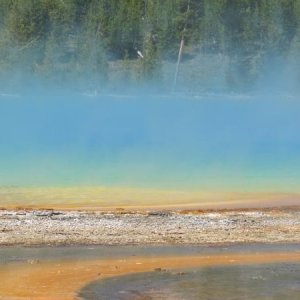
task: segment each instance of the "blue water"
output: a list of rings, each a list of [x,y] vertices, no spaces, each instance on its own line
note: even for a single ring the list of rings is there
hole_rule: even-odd
[[[201,98],[181,97],[153,97],[141,95],[133,97],[95,97],[73,96],[54,97],[38,96],[9,98],[0,96],[0,185],[62,186],[67,185],[106,185],[163,188],[185,188],[228,191],[299,191],[298,184],[300,177],[300,103],[295,99],[286,98],[268,99],[264,97],[218,97],[206,96]]]

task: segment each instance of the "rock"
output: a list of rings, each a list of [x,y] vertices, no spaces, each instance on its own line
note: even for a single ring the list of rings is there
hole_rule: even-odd
[[[34,259],[29,259],[28,258],[27,263],[32,265],[41,263],[38,261],[40,260]]]
[[[167,272],[167,270],[165,269],[159,268],[155,268],[154,271],[157,272]]]
[[[177,272],[176,275],[182,276],[186,274],[185,272]]]
[[[51,217],[53,215],[53,211],[51,210],[47,211],[49,210],[42,211],[38,210],[39,211],[35,211],[32,213],[34,216],[41,217]]]
[[[170,216],[172,213],[169,211],[150,211],[149,213],[148,211],[148,216],[159,216],[163,217]]]

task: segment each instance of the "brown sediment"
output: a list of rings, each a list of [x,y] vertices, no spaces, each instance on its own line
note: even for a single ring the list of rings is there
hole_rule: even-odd
[[[76,260],[31,262],[2,265],[0,271],[0,297],[9,300],[25,299],[46,300],[69,300],[78,299],[77,292],[89,283],[93,281],[105,278],[135,273],[152,271],[159,268],[168,270],[193,267],[246,264],[262,264],[288,262],[300,262],[300,252],[266,253],[260,253],[250,254],[230,253],[226,255],[222,254],[191,256],[169,256],[147,257],[127,257],[122,259],[110,258],[112,259],[84,260],[80,261]]]
[[[275,201],[258,203],[236,203],[228,202],[199,204],[193,203],[175,204],[169,205],[165,204],[157,205],[138,205],[134,206],[124,205],[123,207],[111,206],[87,206],[83,204],[75,205],[66,205],[62,204],[58,205],[43,205],[37,204],[29,206],[27,205],[20,206],[10,205],[0,207],[0,211],[41,211],[41,210],[48,211],[57,211],[57,210],[66,212],[70,211],[87,212],[98,212],[120,214],[133,214],[137,213],[142,214],[146,214],[152,211],[166,211],[175,212],[183,214],[198,214],[210,212],[247,211],[256,211],[285,210],[293,209],[300,210],[300,199],[298,204],[279,204]]]
[[[295,211],[300,210],[300,205],[288,205],[276,206],[274,202],[272,206],[254,207],[247,207],[243,208],[241,207],[229,208],[231,207],[224,208],[218,207],[220,208],[209,208],[205,209],[205,208],[201,209],[189,208],[181,209],[179,208],[175,211],[180,214],[191,214],[198,215],[196,214],[215,213],[222,213],[231,212],[233,211],[238,213],[241,212],[265,212],[275,214],[282,214],[282,212],[287,211],[293,210]]]

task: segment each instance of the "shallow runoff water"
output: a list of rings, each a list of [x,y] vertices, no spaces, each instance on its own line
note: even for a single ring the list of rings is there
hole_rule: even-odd
[[[111,247],[97,246],[25,248],[19,247],[0,248],[0,278],[3,284],[0,288],[0,299],[33,299],[37,298],[50,299],[103,299],[107,300],[160,299],[204,299],[252,300],[271,299],[278,299],[299,300],[300,282],[299,244],[281,244],[275,245],[249,244],[247,245],[200,246],[154,246],[150,247],[134,246]],[[184,260],[188,263],[189,259],[198,255],[205,256],[201,266],[181,264],[180,268],[173,267]],[[285,259],[280,259],[276,262],[267,262],[270,256],[275,257],[282,257],[282,253],[286,253]],[[242,258],[244,254],[250,258],[247,262],[234,263],[234,259]],[[171,258],[167,268],[159,268]],[[296,255],[295,261],[289,259],[289,255]],[[205,265],[207,258],[211,262]],[[148,271],[143,271],[143,263],[145,267]],[[218,260],[215,264],[214,259]]]
[[[79,294],[83,299],[90,300],[100,299],[107,300],[113,299],[118,300],[131,300],[135,299],[154,300],[185,300],[217,300],[260,300],[265,299],[280,300],[284,299],[289,300],[298,300],[300,292],[300,263],[281,263],[279,264],[223,266],[216,266],[168,271],[160,271],[118,277],[94,282],[85,287]]]

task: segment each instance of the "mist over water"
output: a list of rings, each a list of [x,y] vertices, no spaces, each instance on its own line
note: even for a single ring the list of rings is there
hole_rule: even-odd
[[[88,1],[21,1],[1,2],[0,49],[0,185],[35,186],[98,185],[230,191],[297,191],[300,177],[299,102],[299,65],[300,7],[297,1],[187,1],[164,1],[154,6],[153,1],[118,2],[102,0]],[[182,41],[184,45],[176,85],[174,81],[179,47]]]
[[[147,92],[129,97],[120,97],[106,96],[98,97],[68,96],[56,97],[38,96],[13,98],[1,97],[0,128],[0,185],[58,186],[73,185],[105,185],[158,188],[194,189],[228,191],[298,191],[300,156],[299,123],[300,105],[296,99],[235,96],[230,95],[193,97],[181,96],[147,96]]]
[[[168,93],[173,90],[183,93],[248,92],[277,92],[297,95],[299,91],[300,23],[300,3],[295,0],[234,1],[204,0],[128,1],[92,0],[83,1],[37,0],[20,1],[14,0],[0,2],[0,93],[51,93],[58,94],[63,91],[92,94],[97,93],[108,93],[131,94],[138,90],[162,93]],[[181,44],[183,44],[177,82],[174,87],[175,70]]]

